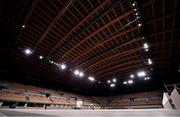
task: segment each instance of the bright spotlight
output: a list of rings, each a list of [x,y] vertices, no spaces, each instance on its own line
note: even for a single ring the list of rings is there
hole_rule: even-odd
[[[39,59],[43,59],[43,56],[39,56]]]
[[[27,56],[28,55],[32,54],[32,51],[29,49],[25,49],[24,52]]]
[[[124,85],[127,84],[127,81],[124,81],[123,83]]]
[[[66,69],[66,66],[63,62],[60,66],[60,67],[62,70]]]
[[[149,57],[148,62],[148,64],[151,65],[152,63],[152,61]]]
[[[88,77],[89,80],[93,82],[95,79],[96,78],[89,76],[91,77]]]
[[[82,77],[84,76],[84,73],[83,72],[79,72],[79,76]]]
[[[128,80],[128,84],[131,84],[135,81],[132,80]]]
[[[116,82],[117,80],[115,78],[111,81]]]
[[[150,80],[150,77],[147,77],[148,80]]]
[[[140,27],[143,25],[140,23],[137,25]]]
[[[135,13],[136,16],[138,16],[138,13]]]
[[[146,52],[150,51],[148,50],[150,49],[145,49]]]
[[[115,87],[115,84],[110,84],[110,87]]]
[[[22,28],[25,28],[25,25],[22,25]]]
[[[135,6],[135,3],[133,3],[132,6]]]
[[[132,74],[131,73],[130,78],[134,78],[134,75]]]
[[[135,11],[137,11],[136,7],[134,10]]]
[[[75,70],[74,73],[75,75],[79,75],[79,70]]]
[[[144,49],[148,49],[149,47],[147,43],[144,43]]]
[[[146,76],[146,73],[143,71],[141,71],[137,73],[138,77],[142,77]]]
[[[107,83],[111,83],[110,79],[109,81],[108,79]]]

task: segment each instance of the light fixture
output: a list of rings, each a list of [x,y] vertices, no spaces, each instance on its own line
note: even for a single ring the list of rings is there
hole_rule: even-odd
[[[22,28],[25,28],[25,25],[22,25]]]
[[[145,77],[144,80],[150,80],[150,77]]]
[[[135,11],[137,11],[136,7],[134,10]]]
[[[39,59],[43,59],[43,56],[39,56]]]
[[[135,81],[132,80],[128,80],[128,84],[131,84]]]
[[[115,84],[110,84],[110,87],[115,87]]]
[[[145,49],[146,52],[150,51],[148,50],[150,49]]]
[[[27,56],[28,55],[32,54],[32,51],[29,49],[25,49],[24,52]]]
[[[143,25],[140,23],[137,25],[140,27]]]
[[[148,64],[151,65],[152,63],[152,61],[149,57],[148,62]]]
[[[60,66],[60,67],[62,70],[66,69],[66,66],[63,62]]]
[[[134,78],[134,75],[132,74],[131,73],[130,78]]]
[[[135,13],[136,16],[138,16],[138,13]]]
[[[79,75],[79,70],[75,70],[74,73],[75,75]]]
[[[95,82],[95,78],[91,76],[89,76],[88,79],[93,82],[94,80]]]
[[[127,84],[127,81],[124,81],[123,84]]]
[[[138,77],[142,77],[146,76],[146,72],[145,71],[141,71],[137,73]]]
[[[117,81],[114,77],[112,81],[115,82]]]
[[[108,79],[107,83],[111,83],[110,79],[109,81]]]
[[[79,72],[79,76],[82,77],[84,76],[84,73],[83,72]]]
[[[148,49],[149,47],[147,43],[144,43],[144,49]]]
[[[135,3],[133,3],[132,6],[135,6]]]

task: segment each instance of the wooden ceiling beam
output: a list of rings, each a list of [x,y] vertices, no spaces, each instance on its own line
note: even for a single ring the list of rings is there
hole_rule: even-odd
[[[134,31],[138,29],[138,27],[133,27],[133,29],[132,30],[127,28],[121,32],[118,32],[106,39],[102,41],[97,42],[95,45],[90,48],[89,48],[81,53],[79,56],[74,59],[73,59],[72,63],[73,63],[77,60],[80,60],[81,57],[94,49],[106,43],[107,43],[113,39],[114,39],[127,33],[131,31]]]
[[[36,49],[39,44],[40,42],[41,44],[41,41],[45,38],[49,31],[55,23],[55,21],[56,23],[58,19],[65,11],[70,5],[74,0],[70,0],[66,2],[66,3],[56,16],[50,24],[46,30],[43,34],[35,45],[33,49],[34,51]]]
[[[79,42],[69,50],[61,57],[62,59],[66,57],[64,56],[66,56],[73,50],[83,43],[89,39],[91,39],[89,38],[100,32],[101,31],[102,31],[111,25],[118,21],[122,19],[127,15],[133,14],[132,13],[132,11],[130,11],[126,13],[111,21],[107,24],[100,28],[94,32],[92,33],[88,36]]]
[[[59,43],[58,41],[57,43],[51,50],[48,54],[49,57],[50,55],[51,54],[57,49],[59,45],[63,43],[67,38],[67,37],[71,35],[72,31],[73,32],[86,21],[90,18],[98,11],[104,6],[108,3],[110,2],[110,0],[106,0],[96,8],[88,15],[81,21],[71,30],[61,39],[60,39]]]

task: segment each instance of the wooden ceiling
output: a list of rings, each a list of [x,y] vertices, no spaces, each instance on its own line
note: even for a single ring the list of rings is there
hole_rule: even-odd
[[[134,1],[137,3],[133,7],[134,0],[34,0],[25,4],[24,1],[17,0],[18,2],[13,2],[11,10],[13,16],[11,20],[16,19],[18,15],[21,19],[19,25],[15,43],[10,55],[14,63],[18,63],[24,71],[42,75],[59,82],[74,85],[70,80],[74,77],[72,71],[75,69],[79,69],[85,72],[85,76],[92,75],[98,80],[102,82],[115,77],[119,80],[127,79],[131,73],[135,73],[136,71],[142,69],[150,72],[154,72],[149,69],[157,67],[163,71],[169,67],[178,65],[179,51],[179,19],[178,17],[180,13],[178,0],[142,0]],[[52,60],[56,62],[61,62],[66,63],[69,71],[62,71],[55,66],[49,63],[48,60]],[[26,48],[31,48],[33,52],[32,56],[25,56],[22,51]],[[26,11],[21,18],[18,11],[18,7],[24,7]],[[143,47],[143,43],[148,43],[150,51],[146,52]],[[147,64],[147,59],[152,58],[153,64],[151,66]],[[40,55],[44,56],[44,60],[38,60]],[[76,85],[80,85],[82,81],[76,80]],[[138,24],[142,24],[142,26],[138,26]],[[138,13],[138,19],[136,13]],[[22,27],[24,24],[25,28]]]

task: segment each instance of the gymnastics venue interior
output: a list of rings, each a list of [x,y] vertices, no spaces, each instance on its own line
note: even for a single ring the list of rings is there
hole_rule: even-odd
[[[180,15],[180,0],[0,0],[0,116],[6,117],[9,116],[45,116],[76,117],[103,117],[108,116],[112,117],[127,116],[154,116],[158,117],[180,116]]]

